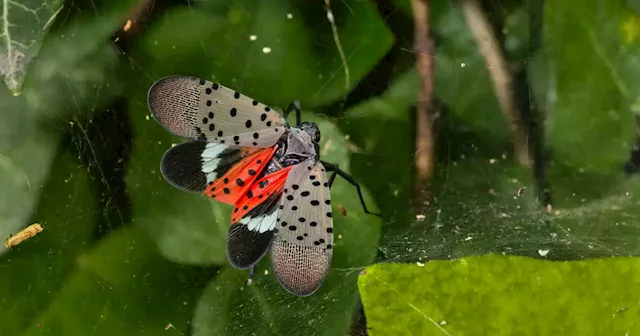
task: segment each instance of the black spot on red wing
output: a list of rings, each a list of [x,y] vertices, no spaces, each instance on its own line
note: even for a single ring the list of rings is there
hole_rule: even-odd
[[[288,195],[287,198],[287,200],[291,201],[295,198],[291,195]]]
[[[297,240],[301,240],[300,241],[304,239],[304,237],[302,236],[297,236]]]
[[[317,222],[313,221],[308,224],[313,227],[317,226]]]
[[[312,184],[315,186],[319,186],[322,184],[318,181],[314,181]]]
[[[318,200],[312,200],[310,203],[311,205],[316,206],[320,204]]]
[[[230,195],[230,190],[229,189],[225,187],[224,189],[223,187],[223,192],[228,195],[229,193]]]
[[[230,179],[226,178],[222,181],[226,184],[228,184],[229,180]]]
[[[259,164],[262,164],[262,159],[261,161],[260,159],[256,161],[258,165]]]
[[[236,179],[236,184],[241,187],[243,187],[245,184],[243,180],[239,178]]]
[[[256,175],[256,171],[252,169],[249,169],[248,172],[249,175],[252,176]]]
[[[247,120],[245,123],[246,128],[251,128],[252,123],[251,120]]]
[[[297,230],[297,227],[293,225],[291,225],[290,227],[289,225],[289,230],[293,231]]]
[[[326,229],[327,234],[328,233],[332,233],[333,231],[334,230],[330,227]]]
[[[328,217],[332,217],[332,213],[331,212],[327,212],[326,215]]]
[[[311,193],[309,191],[305,191],[301,193],[301,196],[307,196]]]
[[[263,197],[263,195],[261,194],[257,197],[260,199],[264,198]]]
[[[247,191],[247,198],[253,198],[254,195],[253,194],[252,190],[248,190],[250,191]]]
[[[232,108],[230,111],[230,113],[231,117],[235,117],[237,114],[237,110],[236,108]]]
[[[246,204],[244,207],[243,205],[243,210],[247,210],[248,208],[248,207]]]
[[[301,217],[297,220],[299,220],[299,222],[303,223],[307,220],[305,218]]]
[[[262,113],[264,114],[261,114],[261,121],[265,121],[267,117],[266,113]]]
[[[234,209],[234,213],[238,212],[238,210],[240,209],[236,208]]]

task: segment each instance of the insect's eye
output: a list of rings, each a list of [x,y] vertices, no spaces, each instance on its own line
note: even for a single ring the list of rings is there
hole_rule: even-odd
[[[319,128],[318,130],[317,128],[314,136],[314,142],[319,143],[321,139],[321,136]]]

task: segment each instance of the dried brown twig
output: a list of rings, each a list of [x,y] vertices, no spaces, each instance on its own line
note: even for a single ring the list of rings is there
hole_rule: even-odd
[[[416,66],[421,79],[421,87],[418,100],[416,122],[416,152],[415,161],[416,177],[415,182],[416,202],[420,199],[426,199],[426,187],[434,172],[434,153],[433,114],[434,76],[435,61],[434,54],[434,43],[431,36],[430,29],[430,15],[429,0],[411,0],[414,17],[415,34],[414,39],[414,52],[416,56]]]
[[[489,22],[482,9],[478,0],[460,0],[460,6],[462,11],[488,68],[494,87],[495,92],[503,115],[506,120],[513,146],[516,159],[519,163],[526,166],[530,166],[530,159],[526,135],[513,93],[513,87],[511,74],[509,71],[507,62]]]

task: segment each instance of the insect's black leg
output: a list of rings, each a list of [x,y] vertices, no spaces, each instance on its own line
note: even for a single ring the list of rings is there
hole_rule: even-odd
[[[299,101],[297,100],[296,100],[290,104],[284,112],[283,117],[286,119],[291,112],[295,109],[296,113],[296,126],[300,126],[301,122],[301,106]]]
[[[244,285],[245,286],[247,286],[251,284],[252,283],[252,279],[254,275],[255,266],[251,266],[249,269],[248,279],[247,280]]]
[[[354,178],[347,173],[340,169],[338,165],[325,162],[321,161],[324,166],[328,172],[334,172],[330,177],[328,182],[330,188],[334,181],[336,176],[338,175],[345,179],[349,183],[356,187],[358,195],[365,213],[377,216],[382,218],[382,215],[378,213],[374,213],[369,211],[366,206],[359,184]]]

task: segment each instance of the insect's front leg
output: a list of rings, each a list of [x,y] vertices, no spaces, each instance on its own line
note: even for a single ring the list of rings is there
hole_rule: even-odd
[[[369,211],[366,206],[361,190],[359,183],[351,176],[347,173],[340,169],[338,165],[325,162],[326,161],[321,161],[328,173],[329,172],[333,172],[328,181],[330,187],[331,187],[335,179],[338,175],[354,186],[355,186],[363,208],[365,213],[377,216],[382,218],[382,215],[378,213],[374,213]]]
[[[283,114],[284,119],[286,119],[290,113],[294,110],[296,111],[296,126],[300,126],[301,122],[301,106],[299,101],[297,100],[296,100],[290,104],[286,109]]]

